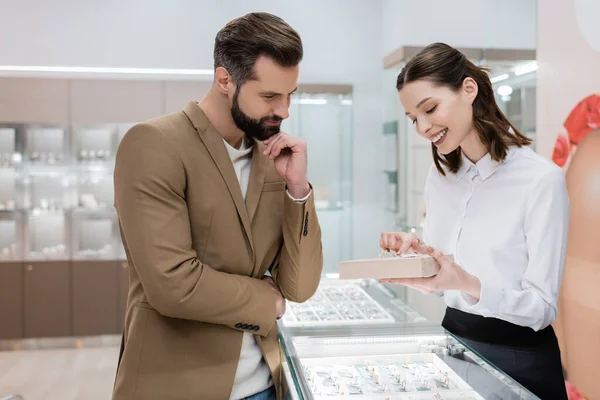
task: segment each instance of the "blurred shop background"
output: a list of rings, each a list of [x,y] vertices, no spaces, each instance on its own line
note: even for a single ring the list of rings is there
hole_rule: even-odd
[[[405,62],[429,42],[443,41],[462,50],[473,62],[490,68],[497,101],[510,120],[534,140],[533,149],[550,158],[564,149],[555,147],[557,140],[573,131],[563,125],[570,112],[586,97],[600,94],[600,27],[592,16],[600,14],[597,0],[468,0],[418,2],[405,0],[306,0],[302,1],[108,0],[0,0],[0,350],[0,396],[21,392],[26,400],[60,398],[110,398],[127,293],[128,271],[112,201],[114,156],[120,139],[132,124],[183,108],[189,100],[200,100],[212,83],[212,52],[215,33],[228,21],[250,11],[267,11],[282,17],[301,34],[305,51],[297,92],[282,130],[307,139],[309,151],[309,174],[322,227],[326,277],[335,278],[338,260],[377,257],[380,231],[421,231],[424,216],[423,185],[431,160],[430,144],[419,137],[403,113],[395,87],[395,79]],[[559,330],[565,366],[571,378],[590,399],[600,399],[595,361],[600,355],[600,299],[593,285],[600,283],[600,239],[595,222],[600,222],[600,166],[585,168],[594,177],[569,187],[579,223],[583,250],[570,253]],[[445,309],[442,300],[394,286],[426,319],[439,324]],[[76,356],[18,351],[72,346],[89,347],[89,343],[106,345],[110,353],[98,346]],[[588,141],[594,139],[593,124],[600,125],[600,102],[585,102],[581,125],[590,127]],[[93,389],[92,397],[77,397],[78,390],[66,383],[57,390],[58,373]],[[572,157],[570,139],[566,157]],[[56,389],[63,397],[49,396]],[[584,283],[589,291],[577,291]],[[584,140],[581,131],[576,144]]]

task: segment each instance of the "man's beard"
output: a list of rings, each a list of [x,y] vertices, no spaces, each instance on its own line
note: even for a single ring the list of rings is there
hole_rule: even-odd
[[[264,117],[259,120],[253,119],[243,112],[239,106],[238,98],[239,96],[239,87],[233,97],[233,101],[231,109],[231,113],[233,120],[238,128],[244,132],[248,138],[255,139],[259,141],[264,141],[280,132],[280,125],[272,126],[265,125],[265,122],[269,121],[274,122],[279,122],[283,120],[282,118],[275,116]]]

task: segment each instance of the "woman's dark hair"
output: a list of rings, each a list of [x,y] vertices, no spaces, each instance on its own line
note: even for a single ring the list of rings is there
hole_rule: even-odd
[[[457,92],[461,88],[465,79],[470,77],[478,84],[478,94],[473,103],[473,123],[479,135],[480,140],[487,148],[492,159],[496,161],[503,161],[510,146],[527,146],[531,144],[531,140],[518,131],[508,120],[499,108],[495,101],[493,88],[488,75],[489,69],[478,67],[466,58],[464,54],[449,45],[442,43],[435,43],[426,47],[408,61],[398,76],[396,87],[399,92],[408,83],[419,80],[427,80],[438,86],[446,86]],[[445,176],[442,165],[447,167],[451,172],[456,173],[461,165],[461,147],[446,155],[439,155],[436,146],[432,144],[432,151],[434,162],[438,171]]]

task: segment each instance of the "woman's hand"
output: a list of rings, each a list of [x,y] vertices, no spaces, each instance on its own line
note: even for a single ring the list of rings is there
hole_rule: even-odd
[[[425,244],[421,241],[417,235],[413,233],[399,232],[382,232],[380,240],[380,247],[384,250],[394,252],[398,254],[404,254],[412,250],[412,252],[424,252],[426,248]]]
[[[381,279],[380,282],[385,283],[400,284],[414,288],[428,294],[435,292],[449,290],[458,290],[471,296],[478,301],[480,297],[481,288],[481,284],[478,278],[468,273],[451,259],[441,252],[430,247],[423,245],[417,248],[418,252],[422,254],[427,254],[433,257],[440,267],[438,274],[432,277],[420,278],[397,278]]]

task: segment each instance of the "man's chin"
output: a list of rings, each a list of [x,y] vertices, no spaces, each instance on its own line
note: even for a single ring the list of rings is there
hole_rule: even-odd
[[[277,130],[275,130],[263,131],[256,139],[262,142],[266,141],[280,132],[280,130],[278,127]]]

